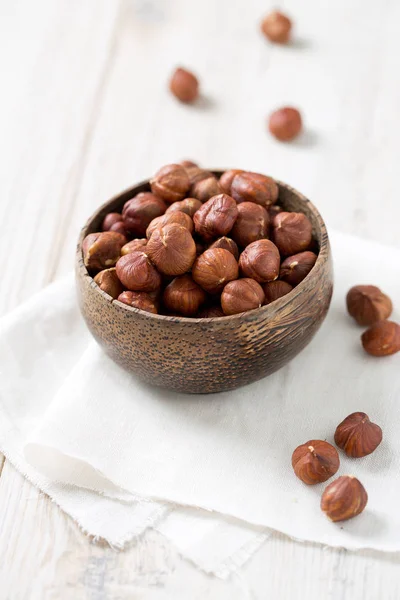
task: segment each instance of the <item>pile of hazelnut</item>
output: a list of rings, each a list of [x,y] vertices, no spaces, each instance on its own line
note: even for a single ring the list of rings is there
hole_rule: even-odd
[[[261,174],[239,170],[227,170],[220,178],[188,161],[178,164],[172,164],[162,167],[150,182],[150,190],[138,194],[126,202],[121,213],[110,213],[104,217],[101,232],[89,234],[82,243],[84,263],[101,289],[120,302],[152,313],[189,317],[221,317],[249,311],[270,303],[287,294],[307,276],[317,259],[310,221],[304,214],[284,211],[278,204],[279,190],[277,183],[270,177]]]

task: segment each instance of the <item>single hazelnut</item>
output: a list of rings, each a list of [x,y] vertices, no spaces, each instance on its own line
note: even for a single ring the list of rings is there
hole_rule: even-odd
[[[347,417],[337,426],[334,437],[336,445],[340,448],[344,450],[347,456],[356,458],[366,456],[372,453],[382,441],[382,429],[376,424],[371,422],[367,414],[362,412],[356,412],[351,414]]]
[[[138,250],[144,251],[145,248],[147,244],[147,240],[146,238],[142,238],[140,239],[136,239],[132,240],[123,246],[121,250],[121,256],[123,256],[130,253],[135,251]]]
[[[112,231],[117,232],[127,237],[128,233],[124,224],[122,220],[111,225],[109,231]]]
[[[123,287],[121,283],[118,278],[115,267],[113,268],[107,269],[99,272],[94,278],[95,283],[100,287],[100,289],[109,295],[114,299],[118,297],[123,291]]]
[[[368,498],[367,492],[359,480],[352,476],[341,476],[327,486],[322,495],[321,502],[321,508],[330,520],[334,522],[348,520],[360,514],[365,508],[367,504]]]
[[[184,199],[185,200],[175,202],[168,207],[166,211],[166,214],[177,211],[180,211],[184,213],[193,218],[194,215],[197,211],[202,205],[202,203],[199,199],[189,197]]]
[[[135,308],[143,310],[154,314],[158,314],[157,302],[151,294],[144,292],[124,291],[119,295],[117,299],[121,302]]]
[[[262,206],[267,207],[277,201],[279,194],[279,189],[277,183],[270,177],[261,174],[249,172],[244,172],[236,175],[233,179],[231,186],[231,196],[235,199],[237,203],[246,202],[253,202]]]
[[[122,215],[124,224],[128,232],[133,236],[143,237],[145,234],[148,226],[153,219],[165,213],[167,206],[163,200],[150,192],[143,192],[138,194],[133,198],[127,201],[124,205]]]
[[[217,294],[221,292],[226,284],[233,280],[237,279],[239,274],[239,270],[237,262],[230,251],[220,248],[209,249],[199,256],[195,262],[192,269],[192,277],[203,289],[212,294]]]
[[[222,192],[231,195],[231,188],[232,182],[234,178],[237,174],[243,173],[245,171],[238,169],[231,169],[226,171],[220,176],[219,183]]]
[[[240,271],[244,277],[249,277],[260,283],[265,283],[277,279],[279,275],[280,261],[280,257],[279,252],[274,243],[269,240],[264,239],[253,242],[246,247],[240,256],[239,263]]]
[[[182,68],[177,68],[172,76],[169,84],[170,90],[175,97],[182,102],[187,103],[191,103],[195,101],[199,94],[199,85],[198,80],[194,74]]]
[[[308,485],[314,485],[325,481],[331,477],[338,471],[340,464],[339,456],[337,451],[332,445],[325,441],[319,440],[311,440],[297,447],[294,451],[292,457],[292,466],[297,477]]]
[[[225,286],[222,292],[221,299],[221,303],[222,309],[225,315],[232,315],[237,314],[258,308],[262,306],[264,299],[264,293],[262,287],[254,279],[244,278],[232,281]]]
[[[306,251],[294,255],[287,258],[282,262],[280,272],[280,278],[293,286],[298,284],[306,277],[313,267],[317,259],[317,255],[310,251]]]
[[[240,247],[245,247],[257,240],[268,238],[269,226],[270,220],[268,212],[264,207],[252,202],[245,202],[238,204],[238,216],[231,232],[233,238]]]
[[[119,213],[113,212],[115,213],[109,213],[104,217],[101,228],[102,231],[109,231],[112,225],[114,225],[114,224],[122,221],[122,215]]]
[[[232,253],[236,260],[240,259],[239,258],[239,252],[238,247],[235,241],[225,236],[218,239],[209,246],[210,249],[217,248],[222,248],[227,250]]]
[[[171,164],[163,167],[158,171],[150,182],[152,192],[167,202],[170,203],[184,199],[190,187],[190,181],[185,168],[177,164]]]
[[[204,179],[207,179],[214,176],[210,171],[201,168],[196,166],[192,167],[186,167],[185,170],[188,176],[191,188],[198,182]]]
[[[212,176],[207,178],[202,179],[193,185],[190,190],[191,195],[199,200],[203,203],[210,199],[212,197],[216,195],[221,193],[221,189],[219,185],[218,181],[215,176]]]
[[[188,229],[177,224],[172,223],[160,228],[155,229],[148,242],[146,248],[146,252],[151,260],[160,272],[167,275],[181,275],[189,271],[196,257],[196,245]]]
[[[225,194],[219,194],[207,200],[195,214],[193,219],[196,233],[200,235],[206,240],[210,240],[213,238],[226,235],[232,228],[238,215],[238,209],[236,203],[233,198]]]
[[[380,357],[394,354],[400,351],[400,325],[391,321],[384,320],[376,323],[364,332],[361,337],[363,347],[366,352],[371,355]]]
[[[292,27],[292,21],[285,15],[278,11],[273,11],[264,18],[261,24],[262,33],[272,42],[281,44],[285,44],[289,41]]]
[[[183,160],[179,163],[184,167],[186,168],[189,167],[198,167],[198,164],[192,161],[188,160]]]
[[[184,227],[191,233],[192,233],[194,229],[193,220],[186,214],[180,211],[173,211],[173,212],[163,215],[154,219],[149,225],[146,231],[146,236],[148,240],[156,228],[159,228],[169,224],[175,223]]]
[[[107,231],[106,232],[87,234],[82,243],[82,248],[84,263],[88,270],[95,271],[100,271],[107,268],[115,266],[116,262],[120,258],[121,248],[127,241],[125,237],[119,233]]]
[[[287,212],[280,212],[274,217],[273,224],[273,240],[282,255],[292,255],[308,249],[312,239],[312,226],[310,221],[303,213]]]
[[[123,256],[119,259],[116,265],[116,269],[117,275],[124,287],[131,291],[136,291],[151,292],[157,290],[161,285],[161,276],[150,261],[146,253],[138,250]]]
[[[225,315],[220,306],[214,305],[216,306],[212,306],[204,308],[198,313],[198,317],[201,318],[215,318],[224,317]]]
[[[200,307],[206,300],[206,295],[203,289],[196,283],[195,283],[190,275],[183,275],[178,277],[177,277],[165,288],[163,296],[163,304],[169,311],[178,313],[186,317],[191,317],[197,314]]]
[[[378,287],[371,285],[359,285],[351,288],[348,293],[346,300],[348,312],[356,321],[360,325],[365,326],[369,326],[379,321],[387,319],[392,314],[392,303],[390,298],[382,292]]]
[[[265,297],[264,304],[267,305],[284,296],[290,292],[294,288],[290,284],[284,281],[277,280],[267,283],[262,286],[264,291]]]
[[[299,135],[302,129],[302,120],[300,112],[296,109],[292,107],[283,107],[273,112],[270,116],[268,125],[270,133],[277,139],[284,142],[293,140],[295,138]]]

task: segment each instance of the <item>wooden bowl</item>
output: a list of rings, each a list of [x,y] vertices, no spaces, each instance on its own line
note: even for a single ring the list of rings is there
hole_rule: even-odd
[[[318,211],[309,200],[286,184],[278,182],[280,189],[279,202],[286,210],[305,213],[313,225],[313,234],[319,245],[319,254],[315,265],[310,273],[293,291],[269,305],[239,315],[201,319],[155,315],[123,304],[101,291],[83,264],[81,245],[85,235],[100,230],[102,220],[108,212],[119,212],[126,201],[140,192],[150,190],[147,180],[112,198],[94,213],[81,231],[76,256],[76,278],[81,312],[93,336],[113,360],[127,370],[149,383],[182,392],[207,393],[230,390],[263,378],[281,368],[299,353],[311,340],[326,316],[331,300],[333,281],[331,254],[326,227]],[[218,176],[223,172],[215,171]]]

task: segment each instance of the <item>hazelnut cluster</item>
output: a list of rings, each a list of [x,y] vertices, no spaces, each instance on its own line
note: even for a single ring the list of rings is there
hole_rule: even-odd
[[[271,303],[287,294],[307,276],[317,260],[310,221],[304,214],[284,211],[279,205],[279,187],[272,178],[261,174],[234,169],[224,172],[220,178],[189,161],[163,166],[150,181],[149,190],[138,194],[125,203],[121,213],[109,213],[104,218],[100,232],[87,235],[82,244],[84,263],[100,288],[114,298],[133,307],[159,314],[200,318],[232,315],[258,308]]]

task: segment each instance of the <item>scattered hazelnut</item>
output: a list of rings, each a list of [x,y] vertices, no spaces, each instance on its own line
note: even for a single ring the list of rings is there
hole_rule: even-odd
[[[292,27],[291,20],[284,14],[278,11],[273,11],[264,18],[261,24],[262,33],[272,42],[281,44],[285,44],[289,41]]]
[[[225,316],[220,306],[211,306],[201,310],[198,314],[199,319],[200,318],[217,318]]]
[[[143,251],[147,244],[147,239],[145,238],[141,238],[143,239],[136,239],[132,240],[123,246],[121,250],[121,256],[128,254],[137,250],[139,250]]]
[[[366,414],[362,412],[356,412],[351,414],[347,417],[337,426],[334,437],[336,445],[340,448],[344,450],[347,456],[356,458],[366,456],[372,453],[382,441],[382,429],[376,424],[371,422]]]
[[[156,228],[159,228],[172,223],[178,224],[184,227],[192,234],[194,227],[192,219],[186,214],[180,211],[174,211],[171,213],[165,214],[153,220],[149,225],[146,231],[146,236],[148,240]]]
[[[170,203],[184,199],[189,189],[190,185],[189,178],[185,169],[185,168],[177,164],[171,164],[163,167],[158,171],[150,182],[152,192],[167,202]]]
[[[302,120],[300,112],[296,109],[291,107],[284,107],[275,111],[270,115],[268,127],[271,134],[277,139],[284,142],[293,140],[295,138],[299,135],[302,129]]]
[[[265,299],[264,303],[265,305],[269,304],[282,297],[289,293],[293,288],[290,284],[284,281],[276,280],[271,282],[267,283],[262,286],[265,294]]]
[[[157,302],[151,294],[144,292],[123,291],[118,297],[118,301],[119,301],[132,307],[146,311],[154,314],[158,314]]]
[[[199,94],[199,85],[198,80],[194,74],[182,68],[177,68],[172,77],[169,84],[170,90],[175,97],[182,102],[187,103],[191,103],[195,101]]]
[[[196,257],[196,245],[188,229],[177,224],[172,223],[160,228],[155,229],[150,238],[146,247],[146,252],[151,260],[160,272],[167,275],[181,275],[189,271]],[[175,215],[180,213],[171,213]]]
[[[191,188],[190,192],[193,197],[196,198],[202,202],[205,202],[214,196],[221,193],[221,189],[219,185],[218,181],[215,176],[212,176],[207,178],[202,179],[194,184]]]
[[[202,205],[201,201],[195,198],[185,198],[184,200],[175,202],[168,207],[166,211],[166,214],[177,211],[180,211],[184,213],[193,218],[195,213]]]
[[[218,194],[207,201],[195,214],[193,219],[196,232],[202,236],[204,240],[210,240],[213,238],[226,235],[232,228],[237,217],[238,213],[236,202],[229,196],[225,194]]]
[[[112,225],[114,225],[114,224],[122,221],[122,215],[119,213],[108,213],[104,218],[102,223],[101,230],[104,231],[109,231]]]
[[[233,179],[231,186],[231,195],[238,203],[245,202],[253,202],[265,207],[275,203],[279,195],[279,189],[277,183],[270,177],[256,173],[248,172],[244,172],[236,175]]]
[[[350,288],[346,300],[348,313],[354,318],[359,325],[365,326],[369,326],[379,321],[387,319],[392,314],[392,303],[389,297],[382,292],[378,287],[371,285],[360,285]]]
[[[128,232],[134,236],[144,236],[148,226],[153,219],[165,213],[166,205],[164,201],[153,194],[149,192],[143,192],[138,194],[133,198],[127,201],[124,205],[122,215],[124,224]]]
[[[252,202],[245,202],[238,204],[238,216],[231,232],[233,238],[240,247],[245,247],[257,240],[268,238],[269,225],[270,219],[267,211],[264,207]]]
[[[119,233],[107,231],[105,232],[88,234],[83,241],[82,248],[84,263],[88,270],[95,271],[100,271],[107,268],[115,266],[116,262],[120,257],[121,248],[127,241],[125,237]]]
[[[225,193],[229,195],[231,195],[231,188],[232,182],[234,178],[237,174],[243,173],[245,171],[238,169],[232,169],[225,171],[221,176],[219,180],[220,187],[223,193]]]
[[[117,232],[125,236],[125,238],[128,234],[124,224],[123,221],[120,221],[115,223],[110,227],[109,231],[112,231]]]
[[[338,471],[340,464],[339,456],[337,451],[332,445],[325,441],[319,440],[311,440],[297,447],[294,451],[292,457],[292,466],[297,477],[308,485],[314,485],[325,481],[331,477]]]
[[[308,218],[303,213],[287,212],[280,212],[274,217],[273,224],[273,239],[281,254],[286,255],[292,255],[306,250],[310,245],[312,238],[312,225]]]
[[[99,272],[94,278],[94,280],[101,290],[108,294],[113,298],[117,298],[123,291],[123,287],[117,276],[115,268],[111,268]]]
[[[221,248],[209,249],[199,256],[195,262],[192,269],[192,274],[193,278],[203,289],[212,294],[216,294],[220,293],[226,284],[233,280],[237,279],[239,274],[238,264],[231,252]]]
[[[280,278],[293,286],[298,284],[306,277],[313,267],[318,257],[313,252],[305,251],[289,257],[282,262],[280,272]]]
[[[374,356],[385,356],[394,354],[400,351],[400,325],[391,321],[384,320],[376,323],[364,332],[361,337],[363,347],[366,352]]]
[[[146,253],[138,250],[123,256],[119,259],[116,265],[116,272],[119,279],[128,290],[135,291],[151,292],[157,290],[161,285],[161,276],[151,263]]]
[[[260,283],[265,283],[277,279],[279,275],[280,257],[277,247],[269,240],[264,239],[253,242],[247,246],[240,256],[239,263],[240,271],[245,277],[249,277]]]
[[[179,163],[184,167],[186,168],[189,167],[198,167],[197,163],[194,162],[189,160],[183,160]]]
[[[325,512],[329,519],[335,522],[347,520],[360,514],[365,508],[367,504],[368,498],[367,492],[359,480],[352,476],[341,476],[327,486],[322,495],[321,502],[321,510]]]
[[[190,275],[184,275],[177,277],[165,288],[163,296],[163,302],[165,306],[169,311],[177,313],[187,317],[192,317],[197,313],[200,307],[206,301],[206,295],[203,289],[196,283],[195,283]]]
[[[232,253],[236,260],[240,259],[239,258],[239,252],[238,247],[235,241],[230,238],[224,236],[218,239],[209,246],[210,249],[217,248],[222,248],[227,250]]]
[[[244,278],[229,282],[222,291],[221,300],[222,309],[225,315],[232,315],[237,314],[258,308],[262,306],[264,299],[264,293],[262,288],[254,279]]]

